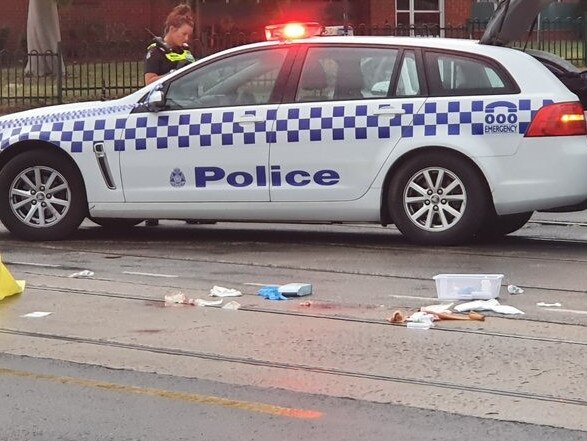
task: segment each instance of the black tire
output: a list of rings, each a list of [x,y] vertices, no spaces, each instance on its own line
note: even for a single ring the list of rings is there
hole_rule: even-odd
[[[144,219],[138,219],[116,218],[100,218],[90,217],[91,221],[105,228],[115,230],[127,230],[134,227],[144,221]]]
[[[0,172],[0,219],[7,229],[19,238],[30,241],[61,240],[75,231],[86,216],[88,206],[83,179],[74,163],[55,152],[48,150],[35,150],[25,152],[11,159]],[[50,188],[44,188],[48,183]]]
[[[481,228],[477,233],[477,237],[481,239],[485,239],[498,238],[514,232],[522,228],[529,220],[532,216],[534,212],[525,212],[516,214],[499,216],[499,215],[488,216],[485,220]]]
[[[390,182],[388,197],[388,207],[392,220],[399,230],[412,242],[429,245],[455,245],[469,242],[481,226],[490,205],[490,197],[484,180],[476,168],[469,162],[454,155],[440,152],[431,152],[410,158],[396,171]],[[427,176],[433,186],[426,181]]]

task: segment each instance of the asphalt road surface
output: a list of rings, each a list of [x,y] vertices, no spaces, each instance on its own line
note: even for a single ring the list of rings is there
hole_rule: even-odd
[[[410,244],[394,229],[367,225],[345,226],[236,224],[192,225],[166,220],[156,227],[140,226],[127,231],[110,231],[86,222],[75,236],[63,242],[30,243],[17,240],[0,227],[0,254],[15,279],[27,280],[26,292],[0,301],[0,440],[322,440],[560,440],[587,439],[587,212],[570,215],[536,215],[524,229],[500,241],[447,248],[420,247]],[[504,274],[499,301],[524,311],[524,315],[507,316],[488,311],[485,321],[440,321],[430,330],[409,329],[403,324],[390,324],[388,320],[397,309],[409,315],[421,307],[439,303],[432,276],[442,273],[475,273]],[[264,300],[256,294],[261,285],[310,282],[315,292],[309,297],[279,301]],[[191,299],[218,300],[208,295],[214,285],[241,290],[243,296],[222,299],[222,306],[168,305],[164,296],[182,294]],[[509,295],[509,283],[525,289],[523,294]],[[94,274],[87,278],[70,277],[86,269]],[[221,307],[231,301],[239,303],[238,311]],[[24,317],[33,312],[51,313],[42,317]],[[561,306],[537,307],[539,302]]]

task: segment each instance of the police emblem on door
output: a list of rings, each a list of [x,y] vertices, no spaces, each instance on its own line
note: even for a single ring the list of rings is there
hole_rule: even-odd
[[[182,187],[185,185],[186,181],[185,176],[182,171],[178,168],[175,168],[171,173],[170,178],[170,182],[171,186],[177,188]]]

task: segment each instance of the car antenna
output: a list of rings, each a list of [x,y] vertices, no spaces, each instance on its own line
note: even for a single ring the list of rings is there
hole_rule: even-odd
[[[154,34],[149,28],[145,28],[145,29],[153,38],[153,40],[157,46],[161,48],[167,53],[172,51],[171,47],[165,42],[163,38]]]
[[[523,52],[527,51],[526,50],[533,31],[536,26],[538,18],[538,15],[534,20],[532,25],[529,30],[528,33],[525,43],[524,42]]]

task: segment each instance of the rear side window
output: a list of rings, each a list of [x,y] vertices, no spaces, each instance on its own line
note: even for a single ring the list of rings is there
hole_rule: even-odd
[[[389,48],[353,47],[313,47],[308,50],[302,69],[300,80],[296,91],[295,102],[302,102],[348,100],[387,97],[391,76],[398,58],[398,49]]]
[[[467,95],[516,93],[517,89],[510,77],[503,71],[501,67],[482,58],[446,53],[426,52],[425,57],[426,68],[430,83],[431,95]]]

